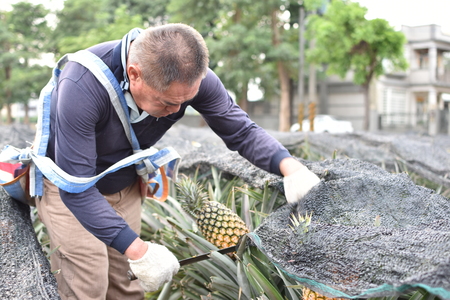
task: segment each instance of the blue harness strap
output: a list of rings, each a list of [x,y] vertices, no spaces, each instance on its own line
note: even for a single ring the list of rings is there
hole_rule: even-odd
[[[57,85],[62,66],[67,63],[67,56],[63,56],[57,63],[53,71],[51,79],[41,91],[37,107],[37,113],[38,119],[37,119],[35,139],[33,143],[33,151],[36,156],[45,156],[47,150],[48,142],[50,135],[50,113],[51,95],[53,90]],[[22,155],[20,162],[26,164],[30,163],[29,178],[30,182],[29,183],[30,195],[42,196],[43,192],[43,176],[41,171],[37,169],[35,164],[30,162],[30,158],[24,157]]]
[[[53,71],[53,76],[41,92],[38,107],[38,120],[35,140],[32,147],[18,149],[7,145],[0,154],[0,162],[19,163],[30,166],[29,177],[30,181],[29,192],[31,196],[42,196],[43,187],[43,175],[59,188],[71,193],[80,193],[93,186],[99,180],[108,174],[128,166],[135,164],[137,174],[141,177],[143,182],[147,183],[149,179],[157,177],[160,167],[165,166],[165,174],[174,180],[177,178],[178,166],[181,159],[179,155],[171,146],[161,150],[151,147],[142,151],[131,124],[128,112],[128,107],[121,87],[113,74],[103,61],[90,51],[82,50],[72,54],[67,54],[59,60]],[[111,102],[117,113],[123,125],[127,137],[133,148],[134,154],[119,161],[100,174],[89,178],[77,177],[68,174],[61,169],[49,158],[45,156],[50,134],[50,113],[51,93],[57,84],[61,69],[68,61],[74,61],[89,69],[105,88],[109,95]]]
[[[170,168],[174,166],[173,171],[178,167],[175,165],[180,158],[174,149],[170,147],[165,148],[161,150],[152,147],[141,151],[123,159],[111,166],[103,172],[93,177],[76,177],[68,174],[57,166],[50,158],[36,155],[30,148],[18,149],[8,145],[3,150],[0,155],[0,161],[11,163],[25,162],[20,158],[26,158],[26,162],[31,160],[30,164],[34,164],[37,169],[48,179],[58,187],[70,193],[79,193],[84,191],[93,186],[99,180],[108,174],[116,171],[122,168],[138,163],[144,159],[149,159],[156,169],[162,166],[166,165]],[[168,176],[172,174],[167,172]]]

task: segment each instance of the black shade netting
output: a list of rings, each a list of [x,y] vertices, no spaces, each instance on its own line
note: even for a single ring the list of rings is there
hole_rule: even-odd
[[[329,297],[364,298],[390,296],[420,287],[444,299],[450,299],[450,200],[429,189],[418,186],[405,174],[392,174],[372,164],[354,159],[338,159],[305,164],[323,180],[304,197],[299,204],[283,206],[266,218],[264,222],[250,235],[253,241],[258,247],[272,262],[297,281],[317,292]],[[296,219],[311,214],[310,226],[293,224],[293,215]]]
[[[9,197],[6,193],[3,188],[0,188],[0,274],[0,291],[1,299],[60,299],[57,290],[57,283],[50,269],[50,264],[43,252],[35,234],[30,215],[30,207],[19,202]]]

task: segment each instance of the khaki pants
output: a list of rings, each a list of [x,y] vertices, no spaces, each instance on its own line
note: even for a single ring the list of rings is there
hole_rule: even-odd
[[[129,269],[127,257],[116,250],[104,244],[85,229],[63,203],[59,195],[59,189],[49,181],[45,179],[44,186],[44,194],[41,200],[37,200],[36,204],[40,218],[47,228],[50,237],[52,250],[59,246],[58,250],[51,255],[51,263],[52,271],[58,271],[55,275],[58,285],[58,291],[62,299],[78,299],[82,300],[95,299],[144,299],[144,293],[137,280],[130,282],[126,274]],[[120,216],[124,218],[135,232],[140,233],[141,219],[141,201],[139,184],[137,183],[115,194],[104,196]]]

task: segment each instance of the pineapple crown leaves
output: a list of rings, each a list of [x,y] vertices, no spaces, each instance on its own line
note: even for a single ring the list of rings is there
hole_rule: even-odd
[[[297,218],[292,212],[290,220],[292,224],[293,225],[289,224],[289,226],[294,232],[301,233],[306,233],[309,231],[309,227],[311,223],[312,212],[308,215],[307,211],[303,217],[300,213],[299,213]]]
[[[177,189],[179,193],[177,197],[183,209],[196,219],[198,218],[198,212],[202,206],[205,201],[209,201],[209,197],[202,184],[191,179],[183,174],[176,184]]]
[[[374,220],[374,226],[379,227],[381,224],[381,219],[380,215],[377,215]]]

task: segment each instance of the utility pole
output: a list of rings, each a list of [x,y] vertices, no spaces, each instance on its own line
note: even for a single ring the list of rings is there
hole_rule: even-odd
[[[299,9],[299,55],[298,88],[298,95],[299,99],[298,114],[299,131],[303,131],[302,124],[304,117],[305,104],[304,97],[304,53],[305,43],[304,32],[305,26],[304,21],[305,17],[305,13],[303,0],[300,0],[299,3],[300,4]]]

